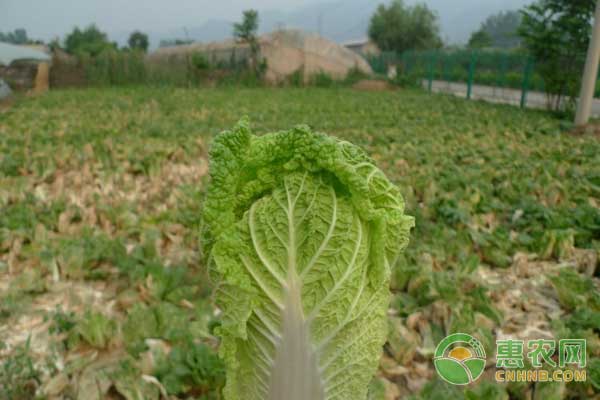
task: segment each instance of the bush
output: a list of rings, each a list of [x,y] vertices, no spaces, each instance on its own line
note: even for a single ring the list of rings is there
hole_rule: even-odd
[[[288,85],[295,87],[300,87],[304,86],[304,78],[303,67],[300,67],[290,75],[285,80]]]
[[[369,75],[364,72],[357,67],[356,66],[351,69],[348,72],[344,80],[344,84],[352,85],[362,80],[370,78],[369,77]]]
[[[254,71],[247,69],[246,70],[232,71],[227,72],[215,79],[218,86],[235,86],[254,87],[258,87],[263,86],[264,82],[263,78]]]
[[[420,76],[421,76],[418,72],[414,71],[407,72],[402,70],[402,68],[399,64],[396,68],[397,72],[393,78],[389,80],[391,84],[404,88],[421,88],[421,80]]]
[[[147,72],[143,54],[138,51],[127,51],[107,50],[94,57],[85,54],[80,56],[79,60],[85,72],[86,79],[90,84],[98,86],[123,85],[141,84],[147,82]]]
[[[206,70],[210,69],[211,66],[206,56],[200,53],[194,53],[191,58],[191,62],[192,66],[199,70]]]
[[[187,57],[174,57],[156,61],[147,61],[141,51],[126,51],[108,50],[95,57],[84,54],[79,56],[78,63],[85,76],[86,83],[95,86],[121,86],[146,84],[151,85],[195,86],[206,84],[235,85],[254,87],[262,85],[263,78],[268,66],[264,60],[254,69],[250,69],[246,63],[242,61],[236,61],[233,57],[231,62],[225,61],[211,62],[205,54],[195,53]]]
[[[327,73],[323,71],[319,71],[319,72],[313,75],[312,76],[310,81],[312,85],[318,87],[327,88],[331,87],[335,85],[335,80]]]

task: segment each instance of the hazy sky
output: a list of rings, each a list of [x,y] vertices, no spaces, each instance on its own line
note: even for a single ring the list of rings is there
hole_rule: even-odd
[[[22,27],[26,28],[30,37],[49,39],[57,35],[63,35],[77,25],[84,26],[93,23],[110,32],[135,29],[158,31],[165,31],[188,25],[199,25],[210,19],[238,19],[242,11],[249,8],[256,8],[260,10],[272,10],[290,11],[304,5],[314,3],[314,1],[290,0],[255,0],[249,1],[233,0],[64,0],[0,0],[0,32]]]
[[[76,26],[83,27],[93,23],[109,34],[109,38],[124,43],[130,32],[137,29],[148,33],[152,43],[155,47],[160,39],[185,38],[184,27],[189,30],[191,38],[198,40],[217,40],[230,35],[231,25],[222,21],[238,21],[243,10],[251,8],[258,9],[261,17],[261,31],[273,29],[280,23],[315,31],[321,22],[325,36],[342,41],[366,37],[368,19],[379,3],[387,3],[392,0],[146,0],[0,0],[0,31],[11,31],[17,28],[25,28],[30,38],[48,41],[58,36],[62,38]],[[534,0],[405,0],[409,4],[424,1],[439,14],[443,38],[452,43],[461,43],[467,41],[469,35],[491,13],[509,9],[516,9]],[[340,31],[349,31],[344,37],[335,37]],[[204,23],[208,21],[215,21],[209,25]]]

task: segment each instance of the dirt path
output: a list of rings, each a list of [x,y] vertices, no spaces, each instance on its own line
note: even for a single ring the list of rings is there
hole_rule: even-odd
[[[492,86],[480,85],[475,84],[472,88],[472,93],[471,98],[477,100],[483,100],[495,103],[509,104],[519,106],[521,99],[521,90],[508,88],[501,88]],[[466,98],[467,94],[467,84],[435,80],[432,83],[432,91],[436,93],[447,93]],[[526,105],[528,108],[541,109],[546,109],[546,94],[542,92],[532,91],[527,92]],[[592,106],[592,116],[596,117],[600,117],[600,99],[594,99]],[[426,90],[428,87],[428,81],[423,79],[422,84]]]

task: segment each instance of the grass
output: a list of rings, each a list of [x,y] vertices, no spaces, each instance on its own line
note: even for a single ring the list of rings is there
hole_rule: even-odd
[[[75,394],[84,398],[95,398],[90,388],[100,388],[104,395],[117,392],[128,399],[158,399],[161,393],[184,398],[220,399],[223,371],[214,355],[217,345],[211,329],[218,324],[210,302],[210,281],[202,265],[198,243],[202,195],[208,169],[206,154],[213,136],[248,114],[256,132],[262,133],[304,124],[363,146],[388,176],[401,187],[409,213],[417,218],[409,249],[395,267],[389,341],[373,391],[373,399],[387,390],[391,397],[440,398],[454,395],[458,398],[527,398],[534,385],[495,385],[487,378],[465,391],[435,379],[430,356],[436,343],[449,332],[462,331],[476,335],[483,342],[488,355],[495,354],[494,339],[499,333],[518,336],[531,326],[554,338],[587,337],[589,358],[600,356],[600,303],[596,268],[600,239],[600,141],[595,136],[574,136],[561,131],[561,122],[544,113],[411,91],[363,92],[342,88],[240,89],[224,87],[215,89],[132,88],[53,91],[44,96],[21,100],[0,114],[0,299],[0,336],[6,344],[0,351],[0,363],[10,368],[23,345],[23,331],[32,335],[27,357],[56,360],[60,374],[38,363],[24,369],[28,390]],[[566,396],[590,396],[598,390],[598,363],[591,363],[587,384],[567,384]],[[543,393],[560,395],[560,386],[551,384]],[[9,393],[10,381],[0,381],[0,393]],[[407,368],[405,374],[393,369],[399,364]]]

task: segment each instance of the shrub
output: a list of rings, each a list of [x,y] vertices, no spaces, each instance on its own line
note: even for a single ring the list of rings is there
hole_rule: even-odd
[[[311,76],[311,81],[310,79],[311,84],[317,87],[327,88],[331,87],[335,85],[335,81],[331,76],[331,75],[323,71],[320,71],[315,74]]]
[[[300,67],[291,74],[290,75],[286,77],[285,83],[293,87],[300,87],[304,86],[304,78],[303,67]]]
[[[349,70],[345,77],[344,82],[346,84],[352,85],[359,81],[370,78],[369,77],[369,75],[364,72],[357,67],[355,66]]]

